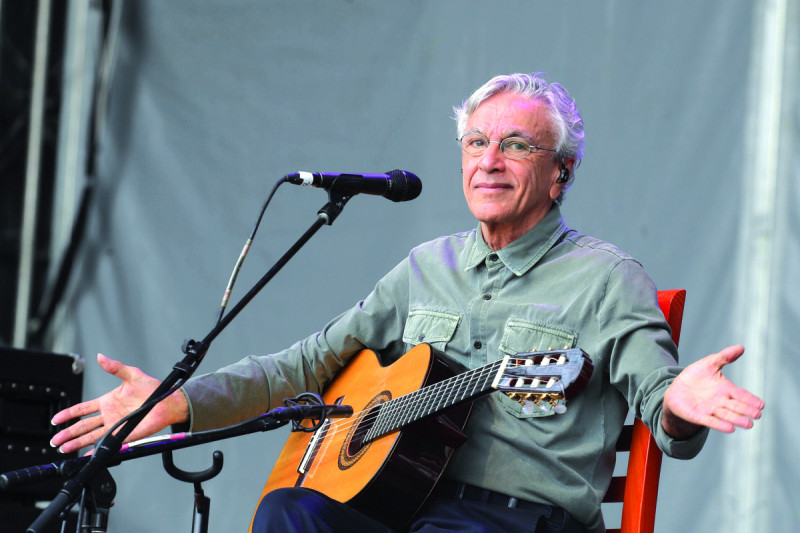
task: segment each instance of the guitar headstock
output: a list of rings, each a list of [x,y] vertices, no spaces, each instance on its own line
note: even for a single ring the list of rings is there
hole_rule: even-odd
[[[520,353],[504,358],[492,384],[494,388],[503,392],[508,396],[522,403],[525,411],[532,412],[534,408],[551,409],[559,414],[566,410],[565,401],[575,396],[585,388],[593,371],[593,364],[590,357],[582,350],[578,348],[570,349]]]

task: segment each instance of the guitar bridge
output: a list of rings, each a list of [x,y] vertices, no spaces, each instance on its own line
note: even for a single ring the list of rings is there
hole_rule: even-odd
[[[321,443],[326,436],[332,422],[332,419],[326,419],[323,423],[320,428],[313,432],[313,434],[307,446],[303,457],[299,463],[297,468],[297,472],[302,475],[306,474],[308,466],[315,458]],[[336,400],[335,404],[340,406],[344,398],[343,396]],[[300,483],[301,477],[298,483]]]

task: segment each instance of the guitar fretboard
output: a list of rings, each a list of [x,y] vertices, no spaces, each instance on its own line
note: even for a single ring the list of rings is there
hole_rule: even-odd
[[[371,441],[416,421],[465,401],[471,400],[494,389],[492,383],[505,362],[501,359],[483,366],[451,377],[418,390],[383,403],[376,408],[377,416],[364,437],[367,442]]]

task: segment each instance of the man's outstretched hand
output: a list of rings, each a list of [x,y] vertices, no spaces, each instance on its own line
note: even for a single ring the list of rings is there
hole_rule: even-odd
[[[675,379],[666,392],[663,404],[661,423],[666,432],[674,438],[685,439],[695,434],[703,426],[729,433],[734,431],[735,427],[752,428],[754,420],[760,418],[764,403],[761,399],[746,390],[736,386],[722,374],[722,368],[738,359],[744,352],[743,346],[738,345],[728,347],[717,353],[708,356],[686,367]]]
[[[68,453],[93,444],[115,423],[141,405],[159,385],[160,381],[147,375],[139,369],[98,354],[97,362],[108,373],[122,380],[121,384],[115,389],[95,399],[80,403],[56,413],[51,422],[56,425],[80,418],[70,426],[56,434],[51,441],[51,445],[63,452]],[[163,401],[156,405],[128,437],[125,442],[141,439],[173,424],[188,421],[188,402],[182,392],[178,391]]]

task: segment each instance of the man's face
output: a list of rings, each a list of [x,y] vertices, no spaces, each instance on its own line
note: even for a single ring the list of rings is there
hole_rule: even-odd
[[[523,160],[507,159],[501,152],[499,144],[492,142],[483,154],[475,156],[462,152],[463,190],[470,210],[481,223],[484,237],[489,245],[497,244],[502,247],[527,232],[547,214],[562,188],[556,181],[560,172],[560,163],[553,160],[553,151],[535,150]],[[481,103],[467,120],[465,133],[479,132],[492,141],[501,141],[509,137],[521,137],[531,144],[547,148],[555,148],[556,139],[545,104],[514,93],[503,92],[494,95]]]

